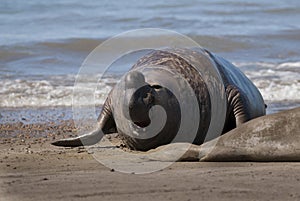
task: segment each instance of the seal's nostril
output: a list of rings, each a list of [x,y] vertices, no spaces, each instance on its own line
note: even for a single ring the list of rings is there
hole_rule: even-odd
[[[139,127],[144,128],[150,125],[151,121],[152,120],[150,120],[146,121],[136,122],[133,123]]]
[[[163,87],[159,85],[152,85],[151,87],[155,89],[159,89]]]

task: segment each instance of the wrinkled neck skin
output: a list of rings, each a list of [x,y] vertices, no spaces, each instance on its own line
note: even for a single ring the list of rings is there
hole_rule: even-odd
[[[130,149],[144,151],[155,148],[158,146],[170,143],[174,138],[175,135],[177,134],[181,119],[181,113],[179,103],[175,96],[172,92],[165,88],[157,85],[148,85],[140,91],[139,90],[134,94],[129,102],[129,111],[130,119],[137,127],[144,128],[150,125],[151,121],[149,117],[149,112],[151,108],[156,105],[160,106],[165,109],[166,115],[166,121],[163,127],[155,136],[144,139],[138,139],[128,135],[127,136],[125,132],[121,134],[123,141]]]

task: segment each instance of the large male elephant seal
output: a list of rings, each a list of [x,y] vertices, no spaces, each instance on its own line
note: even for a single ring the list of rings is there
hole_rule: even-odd
[[[222,86],[217,93],[225,94],[226,103],[225,108],[226,114],[220,123],[223,130],[216,134],[216,137],[254,118],[265,115],[265,105],[261,94],[251,81],[237,68],[229,62],[204,49],[196,48],[198,49],[167,49],[155,50],[140,58],[121,82],[125,87],[125,91],[133,91],[128,97],[120,92],[118,84],[112,90],[104,103],[102,111],[98,119],[98,128],[91,133],[74,138],[60,140],[52,143],[53,145],[71,147],[94,144],[101,140],[103,134],[118,132],[126,145],[132,149],[145,151],[172,142],[179,129],[180,122],[184,115],[180,107],[180,103],[177,99],[175,94],[161,83],[154,82],[155,77],[166,77],[164,81],[172,84],[174,79],[181,79],[187,82],[195,95],[197,105],[190,105],[189,109],[197,108],[201,117],[197,123],[194,118],[187,120],[193,125],[197,125],[197,131],[192,143],[198,145],[203,143],[207,134],[211,121],[213,103],[206,82],[203,78],[203,74],[199,73],[199,69],[208,69],[215,68],[218,72],[221,78]],[[147,138],[137,138],[118,126],[123,124],[124,119],[131,119],[132,123],[131,127],[133,131],[138,128],[146,128],[151,122],[149,115],[151,108],[158,105],[163,107],[167,116],[165,124],[155,135]],[[125,102],[117,105],[115,100],[124,95]],[[182,94],[185,94],[187,90],[184,84],[178,85]],[[146,76],[148,71],[152,72],[152,80]],[[124,113],[124,118],[115,118],[122,112]],[[181,75],[169,78],[167,74]],[[183,95],[183,103],[189,97]],[[154,66],[159,66],[159,68],[153,70]],[[184,137],[179,141],[185,142]]]

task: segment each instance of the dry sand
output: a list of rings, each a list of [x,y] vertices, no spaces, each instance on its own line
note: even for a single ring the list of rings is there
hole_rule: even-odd
[[[148,174],[130,174],[120,173],[104,166],[97,161],[86,150],[78,148],[70,149],[54,147],[49,144],[53,139],[69,136],[75,129],[71,121],[65,121],[58,125],[49,124],[31,125],[10,124],[1,125],[0,130],[1,134],[0,147],[0,200],[26,200],[107,200],[184,200],[300,200],[300,163],[261,163],[245,162],[239,163],[221,162],[178,162],[163,170]],[[35,133],[37,135],[29,135]]]

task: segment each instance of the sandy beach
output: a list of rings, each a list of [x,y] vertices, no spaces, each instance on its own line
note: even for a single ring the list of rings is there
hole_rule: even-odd
[[[131,200],[135,201],[160,200],[184,201],[201,200],[300,200],[300,162],[177,162],[162,170],[147,174],[138,174],[134,172],[126,174],[107,167],[98,162],[90,151],[82,148],[63,148],[52,146],[51,141],[83,134],[74,124],[74,102],[74,88],[79,72],[86,73],[83,80],[81,100],[79,105],[91,107],[96,105],[95,111],[87,114],[79,113],[80,118],[89,117],[96,119],[111,88],[130,67],[148,50],[142,43],[139,51],[128,51],[133,54],[121,54],[111,65],[106,67],[106,77],[97,73],[81,71],[83,65],[93,49],[120,34],[137,29],[152,28],[165,29],[179,33],[193,40],[206,49],[213,52],[234,64],[257,86],[267,105],[267,115],[300,106],[300,0],[278,1],[257,0],[247,1],[206,0],[186,1],[93,1],[69,0],[36,1],[32,0],[22,1],[2,0],[0,6],[0,98],[0,201],[48,201],[62,200],[66,201],[93,200]],[[119,42],[103,51],[104,60],[139,41],[137,37],[149,44],[149,37],[155,38],[155,44],[167,41],[165,35],[146,31],[133,37],[130,43]],[[95,104],[85,92],[94,91]],[[102,59],[94,67],[101,70]],[[94,76],[98,76],[96,88]],[[84,127],[88,131],[91,127],[91,125]],[[109,149],[101,150],[108,154]],[[121,158],[126,162],[127,158]]]
[[[25,134],[21,136],[1,138],[0,155],[0,186],[1,200],[29,200],[131,200],[300,200],[300,163],[277,163],[231,162],[177,162],[163,170],[148,174],[130,174],[120,173],[104,166],[96,160],[84,148],[58,148],[49,144],[55,137],[67,137],[72,135],[73,126],[71,121],[65,121],[49,126],[49,124],[29,125],[21,127],[17,124],[1,125],[1,133],[9,132]],[[36,133],[36,135],[26,135],[26,133]]]

